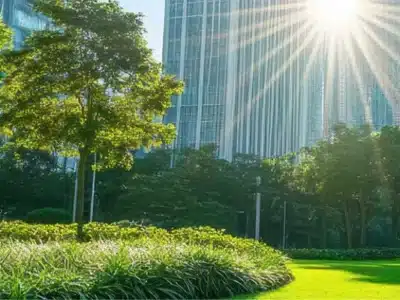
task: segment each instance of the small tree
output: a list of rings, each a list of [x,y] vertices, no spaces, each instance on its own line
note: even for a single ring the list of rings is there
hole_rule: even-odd
[[[133,162],[131,151],[142,146],[151,147],[173,140],[175,131],[173,126],[154,122],[155,117],[163,115],[170,105],[170,97],[181,92],[182,84],[170,76],[161,76],[161,66],[153,60],[152,55],[143,37],[144,31],[141,14],[124,12],[115,0],[71,0],[65,5],[63,0],[37,0],[36,9],[53,20],[53,29],[36,32],[27,40],[26,49],[3,54],[7,68],[8,75],[0,92],[0,126],[13,132],[13,140],[18,146],[55,152],[65,156],[79,157],[78,174],[78,198],[76,210],[76,220],[78,224],[78,236],[82,235],[84,204],[85,173],[90,155],[97,153],[100,157],[99,163],[94,167],[98,169],[119,166],[130,168]]]

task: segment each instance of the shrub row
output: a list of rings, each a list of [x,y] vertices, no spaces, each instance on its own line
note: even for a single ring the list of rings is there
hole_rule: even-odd
[[[0,222],[0,240],[11,240],[35,242],[64,241],[72,241],[76,240],[77,224],[54,224],[50,225],[44,224],[29,224],[18,221],[16,222]],[[113,225],[101,223],[92,223],[84,225],[84,237],[85,241],[110,240],[128,240],[137,239],[142,237],[161,238],[167,238],[167,233],[165,230],[153,227],[122,227],[117,225]]]
[[[376,260],[395,259],[400,258],[400,249],[391,248],[371,249],[366,248],[362,249],[287,249],[284,251],[287,256],[293,259],[320,260]]]

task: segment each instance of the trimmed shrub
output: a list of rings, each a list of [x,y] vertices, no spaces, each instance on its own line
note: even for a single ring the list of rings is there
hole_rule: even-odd
[[[0,271],[0,299],[181,299],[211,299],[232,297],[236,295],[249,294],[275,289],[290,282],[294,277],[285,265],[283,256],[265,245],[260,244],[249,252],[222,246],[215,247],[182,242],[172,240],[140,238],[132,241],[99,241],[79,244],[75,242],[51,242],[44,244],[21,242],[10,242],[0,243],[0,259],[2,267]],[[270,258],[266,254],[274,258]]]
[[[71,214],[68,212],[62,209],[52,208],[42,208],[44,209],[40,209],[34,210],[28,213],[26,218],[27,222],[31,223],[40,224],[65,224],[70,222],[72,218]]]
[[[396,259],[400,258],[400,249],[392,248],[370,249],[367,248],[363,249],[287,249],[284,251],[287,256],[293,259],[320,260],[375,260]]]
[[[39,224],[29,224],[18,221],[16,222],[0,222],[0,240],[12,240],[38,242],[42,243],[52,241],[72,241],[76,240],[77,224],[55,224],[51,225]],[[120,226],[101,223],[89,223],[84,226],[84,237],[85,241],[112,240],[131,240],[146,237],[156,238],[161,239],[169,237],[167,231],[153,227],[137,227],[121,228]]]

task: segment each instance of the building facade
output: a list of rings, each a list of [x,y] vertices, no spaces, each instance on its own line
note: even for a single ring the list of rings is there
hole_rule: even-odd
[[[325,36],[314,32],[314,27],[304,17],[304,3],[288,0],[166,0],[163,62],[167,71],[185,81],[186,86],[183,95],[173,98],[173,105],[163,121],[176,124],[177,137],[173,148],[195,147],[212,143],[218,146],[220,156],[229,160],[237,153],[254,154],[263,157],[277,156],[298,150],[330,135],[334,124],[341,122],[356,125],[370,122],[377,130],[383,126],[400,123],[400,110],[396,108],[400,96],[399,66],[376,41],[370,40],[364,54],[352,39],[354,52],[351,56],[342,49],[333,54],[329,52],[330,46]],[[376,35],[398,50],[398,38],[376,26]],[[365,53],[373,53],[377,70]],[[337,44],[344,43],[338,39]]]
[[[174,148],[195,147],[212,143],[218,145],[220,156],[230,160],[236,153],[251,153],[265,157],[275,156],[294,151],[322,137],[322,119],[323,115],[322,94],[322,69],[321,52],[314,53],[315,60],[313,64],[308,64],[309,57],[315,47],[313,38],[308,37],[306,30],[299,30],[305,21],[293,19],[280,30],[273,30],[276,20],[288,20],[289,10],[272,10],[264,9],[274,3],[270,0],[166,0],[164,51],[163,61],[168,73],[174,74],[185,81],[185,93],[173,99],[173,106],[163,121],[176,124],[177,136]],[[276,47],[283,41],[284,46]]]
[[[16,48],[20,48],[26,38],[32,31],[36,30],[40,30],[46,28],[50,23],[48,19],[41,15],[33,11],[33,6],[34,0],[0,0],[0,13],[2,17],[4,22],[13,29],[14,33],[14,44]]]

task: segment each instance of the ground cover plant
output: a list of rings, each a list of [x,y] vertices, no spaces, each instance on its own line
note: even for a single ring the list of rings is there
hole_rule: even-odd
[[[296,260],[289,266],[293,271],[296,278],[294,282],[287,286],[271,293],[264,293],[248,296],[247,299],[289,300],[300,299],[324,299],[329,300],[366,299],[398,299],[398,294],[400,290],[400,260],[380,261],[350,261]],[[246,297],[237,297],[241,299],[246,299]]]
[[[75,243],[76,234],[75,225],[29,225],[21,222],[11,223],[2,222],[0,229],[0,299],[7,299],[142,299],[146,298],[159,299],[175,298],[180,299],[213,299],[273,290],[291,281],[293,277],[286,265],[286,260],[282,254],[264,244],[249,240],[236,238],[210,228],[191,228],[179,229],[169,232],[160,228],[129,227],[101,224],[88,224],[84,230],[87,243]]]

